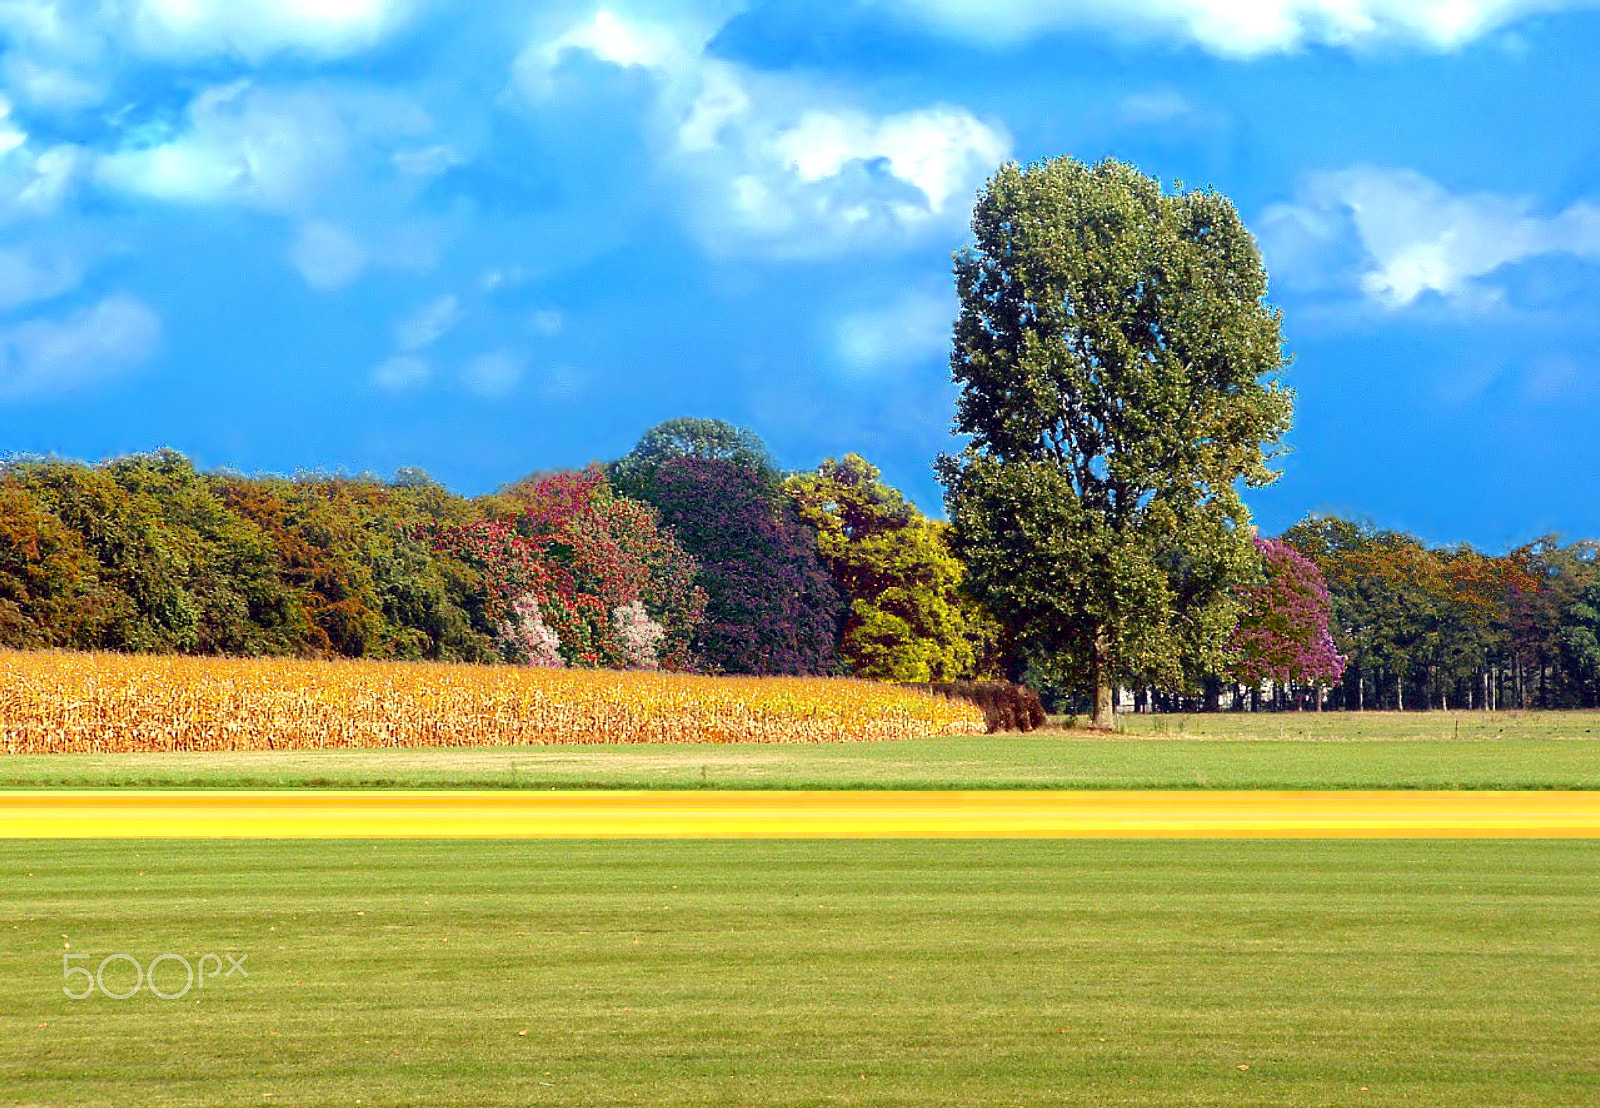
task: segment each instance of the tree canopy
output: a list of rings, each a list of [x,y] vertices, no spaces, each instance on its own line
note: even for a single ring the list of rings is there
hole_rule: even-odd
[[[1265,486],[1278,476],[1268,465],[1291,422],[1292,396],[1275,378],[1286,365],[1278,312],[1265,302],[1266,277],[1256,245],[1227,198],[1211,190],[1166,192],[1160,182],[1114,159],[1089,166],[1061,157],[1027,166],[1003,165],[981,194],[971,224],[977,243],[954,256],[960,304],[950,365],[960,392],[954,430],[971,438],[961,455],[938,460],[957,552],[967,564],[973,591],[1017,636],[1020,647],[1094,694],[1096,725],[1110,726],[1113,684],[1184,686],[1225,667],[1224,651],[1240,609],[1238,587],[1262,573],[1237,485]]]
[[[847,454],[840,460],[826,459],[815,472],[792,475],[784,484],[803,521],[816,530],[818,550],[848,608],[839,654],[857,677],[908,682],[942,681],[991,675],[984,669],[999,631],[992,618],[961,591],[963,569],[948,547],[947,525],[926,519],[902,494],[882,481],[880,471],[857,454]]]
[[[427,530],[434,547],[470,564],[484,574],[497,640],[512,660],[537,664],[685,670],[697,664],[689,645],[701,622],[707,597],[694,583],[698,566],[680,544],[662,526],[654,507],[615,495],[598,466],[584,470],[542,474],[512,485],[481,503],[491,518],[449,527],[436,526]]]
[[[826,674],[835,671],[842,604],[828,572],[819,561],[815,532],[800,521],[791,502],[757,473],[728,461],[684,457],[665,462],[658,468],[645,494],[660,511],[661,519],[700,565],[697,581],[706,593],[705,621],[695,639],[694,648],[711,671],[741,674]]]
[[[665,421],[649,429],[630,452],[609,467],[608,475],[616,488],[630,496],[643,495],[658,467],[669,461],[681,458],[725,462],[760,475],[765,481],[776,482],[779,472],[777,465],[761,439],[754,431],[717,419],[681,417]]]
[[[1332,604],[1324,578],[1313,563],[1281,540],[1256,539],[1255,544],[1264,561],[1264,579],[1245,590],[1245,607],[1232,640],[1233,661],[1228,676],[1252,688],[1270,680],[1280,687],[1294,682],[1322,686],[1336,681],[1344,671],[1346,659],[1336,651],[1329,628]]]

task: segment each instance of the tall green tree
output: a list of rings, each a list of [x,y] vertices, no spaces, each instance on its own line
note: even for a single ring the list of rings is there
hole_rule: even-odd
[[[1600,704],[1600,563],[1596,560],[1597,544],[1589,543],[1576,547],[1577,563],[1589,570],[1563,615],[1560,637],[1562,649],[1574,679],[1577,702],[1587,705]]]
[[[954,255],[960,307],[950,365],[961,388],[954,429],[972,438],[960,456],[938,459],[957,552],[967,564],[973,591],[1016,635],[1020,647],[1093,696],[1095,726],[1113,725],[1112,688],[1119,683],[1188,687],[1224,665],[1223,651],[1239,612],[1238,590],[1262,571],[1236,484],[1264,487],[1278,476],[1268,465],[1292,417],[1292,395],[1275,378],[1286,365],[1278,311],[1265,303],[1266,277],[1257,247],[1227,198],[1211,190],[1171,191],[1131,166],[1111,159],[1091,166],[1061,157],[1027,166],[1003,165],[980,196],[971,224],[977,244]]]

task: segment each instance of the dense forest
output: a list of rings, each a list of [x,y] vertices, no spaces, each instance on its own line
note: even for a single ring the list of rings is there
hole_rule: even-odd
[[[1332,638],[1348,662],[1341,679],[1331,690],[1330,706],[1341,708],[1560,708],[1600,706],[1600,543],[1590,540],[1565,543],[1550,535],[1496,557],[1464,545],[1432,549],[1413,536],[1327,516],[1312,516],[1289,530],[1282,539],[1317,566],[1332,597]]]
[[[1053,688],[1045,659],[1021,657],[1008,631],[969,596],[944,523],[923,515],[856,454],[798,473],[781,474],[752,433],[711,420],[676,420],[652,431],[626,459],[582,470],[532,475],[483,497],[461,498],[417,470],[390,479],[304,473],[291,478],[200,471],[169,449],[95,464],[21,456],[0,464],[0,647],[651,668],[751,674],[839,674],[902,682],[992,677],[1028,678],[1060,709],[1078,707]],[[1431,548],[1411,536],[1329,516],[1312,516],[1275,540],[1257,539],[1263,573],[1244,595],[1226,672],[1192,673],[1183,688],[1141,690],[1143,706],[1372,709],[1545,708],[1600,706],[1600,544],[1546,538],[1496,557],[1463,547]]]

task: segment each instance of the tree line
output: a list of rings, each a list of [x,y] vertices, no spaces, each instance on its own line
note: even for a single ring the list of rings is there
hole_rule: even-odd
[[[950,357],[962,451],[936,460],[950,523],[927,519],[858,454],[827,460],[814,471],[782,473],[754,432],[719,421],[683,417],[648,430],[628,456],[582,470],[532,475],[486,496],[466,500],[414,470],[393,479],[202,474],[172,450],[89,465],[24,457],[0,465],[0,645],[261,655],[284,654],[693,670],[754,674],[842,674],[912,683],[994,677],[1027,681],[1052,705],[1112,726],[1119,689],[1135,689],[1149,707],[1556,707],[1600,704],[1600,587],[1593,544],[1543,540],[1498,558],[1316,515],[1274,540],[1257,536],[1241,493],[1274,482],[1295,399],[1280,377],[1290,362],[1258,249],[1229,200],[1212,189],[1169,188],[1126,163],[1058,158],[997,170],[973,209],[974,243],[953,255],[959,311]]]
[[[1091,711],[1092,704],[973,595],[947,523],[926,518],[858,454],[784,475],[752,432],[719,421],[683,418],[654,427],[628,457],[607,465],[532,475],[483,497],[461,498],[415,469],[388,480],[309,473],[290,478],[201,472],[171,449],[91,465],[62,459],[14,458],[0,465],[0,647],[653,668],[748,674],[837,674],[900,682],[1008,678],[1039,686],[1053,709]],[[1600,542],[1542,539],[1496,557],[1465,546],[1431,548],[1412,535],[1315,514],[1277,538],[1253,540],[1259,571],[1235,596],[1240,614],[1212,669],[1137,686],[1140,707],[1399,709],[1600,707]]]
[[[654,427],[625,459],[575,470],[535,474],[474,499],[455,495],[417,469],[392,478],[304,473],[292,478],[199,472],[182,454],[168,449],[96,463],[14,456],[0,465],[0,647],[675,669],[734,674],[846,674],[885,680],[936,681],[998,675],[1002,665],[999,627],[962,589],[962,568],[948,549],[945,524],[928,519],[856,454],[805,472],[782,474],[754,433],[716,420],[682,418]]]
[[[1564,544],[1550,535],[1495,557],[1465,546],[1430,547],[1412,535],[1325,515],[1313,515],[1286,532],[1283,540],[1316,565],[1332,597],[1332,639],[1348,661],[1342,676],[1329,691],[1329,703],[1336,708],[1437,709],[1468,708],[1507,709],[1600,707],[1600,543],[1588,539]]]

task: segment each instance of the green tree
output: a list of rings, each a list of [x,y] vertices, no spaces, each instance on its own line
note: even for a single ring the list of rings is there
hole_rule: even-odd
[[[195,652],[201,648],[202,625],[210,615],[193,587],[199,578],[217,579],[196,548],[196,535],[188,525],[188,504],[173,513],[179,518],[169,522],[161,494],[146,488],[146,478],[185,486],[194,475],[180,456],[166,450],[153,455],[134,455],[92,467],[76,461],[44,459],[11,465],[7,475],[76,536],[76,542],[94,560],[93,575],[98,582],[97,599],[105,605],[104,617],[79,626],[78,648],[136,651]]]
[[[1114,159],[1091,166],[1061,157],[1022,168],[1008,163],[990,180],[973,214],[976,245],[955,254],[955,276],[961,305],[950,364],[960,386],[955,430],[972,438],[960,456],[938,459],[957,552],[967,564],[974,592],[1016,635],[1021,649],[1093,695],[1095,726],[1113,725],[1112,686],[1120,682],[1192,688],[1204,672],[1218,672],[1239,609],[1238,590],[1262,571],[1236,484],[1262,487],[1277,478],[1268,465],[1292,418],[1292,394],[1274,379],[1285,366],[1278,311],[1265,304],[1266,276],[1256,246],[1228,199],[1211,190],[1165,192],[1159,182]]]
[[[880,471],[858,455],[847,453],[841,461],[826,459],[815,472],[792,475],[784,484],[802,519],[817,531],[819,553],[849,609],[839,653],[857,677],[910,682],[943,681],[977,676],[983,644],[997,633],[991,618],[961,596],[962,566],[949,549],[946,525],[926,519],[901,493],[880,480]]]
[[[1577,701],[1588,707],[1600,702],[1600,571],[1596,558],[1596,543],[1579,544],[1575,551],[1577,564],[1586,568],[1588,572],[1563,616],[1560,637],[1562,649],[1573,676]]]
[[[680,417],[656,425],[646,432],[631,452],[608,467],[607,477],[618,492],[638,499],[646,492],[657,469],[666,462],[681,458],[727,462],[758,474],[770,483],[777,483],[779,469],[759,436],[749,429],[716,419]]]

